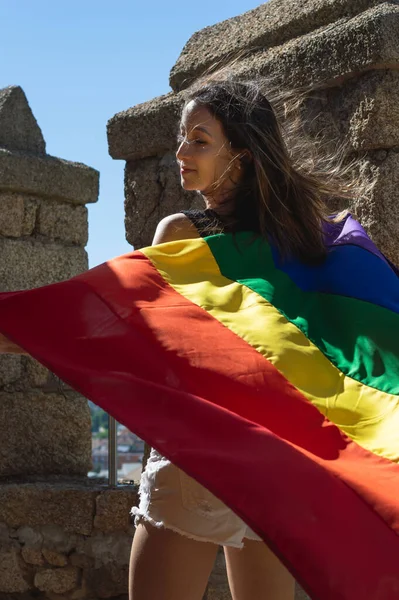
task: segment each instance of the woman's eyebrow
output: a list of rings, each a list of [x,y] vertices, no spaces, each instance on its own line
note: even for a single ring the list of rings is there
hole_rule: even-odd
[[[201,131],[205,133],[211,137],[213,137],[212,135],[206,128],[199,125],[194,127],[193,127],[191,131],[195,131],[197,130]],[[185,129],[182,125],[179,130],[183,133]]]
[[[212,136],[208,130],[204,127],[200,126],[197,126],[192,129],[196,130],[199,130],[205,133],[211,137],[212,137]]]

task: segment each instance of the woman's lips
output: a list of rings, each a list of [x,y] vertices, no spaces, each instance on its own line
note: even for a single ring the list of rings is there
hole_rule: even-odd
[[[195,172],[194,171],[193,169],[190,169],[182,167],[180,170],[181,173]]]

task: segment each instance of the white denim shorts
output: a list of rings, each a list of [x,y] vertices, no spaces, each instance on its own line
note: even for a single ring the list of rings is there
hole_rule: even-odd
[[[220,545],[242,548],[244,538],[260,541],[262,539],[230,509],[210,492],[152,448],[146,467],[141,476],[139,492],[139,506],[132,508],[130,514],[135,516],[135,527],[143,519],[157,527],[164,527],[197,541],[210,542]]]

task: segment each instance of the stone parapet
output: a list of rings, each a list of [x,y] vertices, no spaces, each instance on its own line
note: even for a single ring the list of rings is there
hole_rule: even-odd
[[[97,202],[99,189],[99,175],[97,171],[85,165],[49,156],[44,157],[27,154],[13,152],[0,147],[0,191],[20,192],[29,195],[33,194],[45,198],[77,204],[83,204]]]
[[[31,238],[31,240],[56,241],[63,243],[80,246],[85,246],[88,240],[88,212],[86,207],[25,194],[14,192],[0,192],[0,236],[10,238]]]
[[[75,205],[48,200],[45,202],[41,202],[38,208],[36,237],[42,236],[46,239],[71,245],[84,247],[88,241],[88,211],[85,206]]]
[[[125,111],[118,113],[108,121],[107,130],[109,153],[113,158],[129,160],[162,154],[171,147],[171,142],[176,140],[178,118],[183,100],[178,94],[170,93],[138,105]]]
[[[397,42],[399,26],[399,5],[383,3],[349,20],[341,20],[319,30],[270,49],[261,49],[238,63],[235,69],[236,78],[251,78],[262,76],[270,78],[275,86],[286,88],[322,88],[339,85],[367,71],[382,69],[397,69],[399,65],[399,46]]]
[[[88,261],[85,247],[88,237],[88,228],[86,203],[95,202],[98,196],[99,176],[97,171],[82,164],[55,158],[46,154],[44,138],[22,89],[15,85],[0,91],[0,292],[33,288],[68,279],[88,269]],[[49,474],[58,474],[86,476],[91,467],[91,420],[87,401],[71,390],[62,382],[56,380],[48,370],[30,357],[0,355],[0,409],[3,432],[0,442],[0,477]]]
[[[209,66],[222,59],[230,53],[234,53],[240,50],[248,50],[260,47],[267,49],[284,44],[290,40],[306,35],[339,20],[345,20],[381,3],[379,0],[292,0],[287,7],[287,0],[272,0],[241,15],[221,22],[197,32],[188,40],[170,74],[170,85],[175,92],[185,87]]]
[[[18,86],[11,86],[0,90],[0,191],[30,195],[34,195],[44,198],[75,204],[85,204],[97,201],[99,190],[99,172],[83,164],[64,160],[46,154],[46,145],[40,128],[30,108],[26,97],[22,89]]]
[[[23,90],[18,86],[10,86],[0,90],[0,148],[6,148],[13,151],[21,151],[27,153],[31,153],[36,156],[46,156],[46,144],[40,128],[30,108]]]

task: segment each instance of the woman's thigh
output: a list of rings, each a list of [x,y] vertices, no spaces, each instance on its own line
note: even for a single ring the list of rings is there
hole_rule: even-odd
[[[155,527],[147,522],[138,523],[133,541],[130,559],[129,582],[129,600],[201,600],[205,592],[208,580],[214,564],[218,548],[217,544],[196,541],[168,529]]]
[[[224,547],[229,585],[233,600],[288,600],[294,600],[295,592],[295,583],[294,579],[285,567],[263,542],[251,540],[244,538],[244,547],[240,549],[229,547]]]

